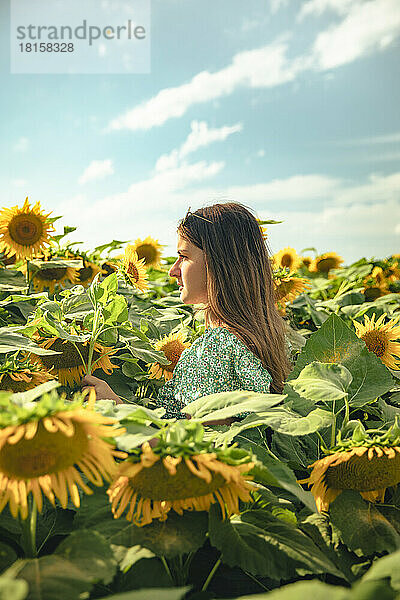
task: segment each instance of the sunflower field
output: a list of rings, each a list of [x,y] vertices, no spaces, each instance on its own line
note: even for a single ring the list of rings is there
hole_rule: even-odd
[[[360,260],[348,266],[337,253],[284,248],[272,257],[277,306],[284,319],[292,368],[282,394],[261,394],[242,390],[205,396],[185,406],[188,419],[168,420],[157,401],[158,391],[171,376],[182,352],[205,331],[202,315],[180,301],[178,285],[167,273],[175,258],[162,255],[162,245],[150,236],[131,242],[115,240],[85,252],[66,238],[75,228],[65,226],[63,235],[55,235],[55,217],[27,199],[23,205],[0,210],[0,600],[104,599],[117,600],[297,599],[312,595],[313,600],[381,600],[400,598],[400,286],[400,255]],[[123,402],[96,399],[94,389],[81,391],[81,377],[92,374],[106,382]],[[233,417],[233,425],[210,424]]]

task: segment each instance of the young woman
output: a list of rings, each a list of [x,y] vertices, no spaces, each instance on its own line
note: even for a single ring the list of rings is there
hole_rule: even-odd
[[[182,302],[186,304],[204,305],[206,332],[183,352],[174,370],[173,378],[166,383],[159,393],[158,401],[166,410],[165,418],[185,418],[184,407],[191,401],[209,394],[240,389],[265,393],[271,392],[280,393],[290,369],[285,347],[284,323],[275,306],[273,278],[266,243],[257,220],[247,208],[237,202],[212,205],[187,214],[178,227],[177,260],[169,271],[170,276],[177,278]],[[86,376],[81,385],[95,387],[98,397],[119,399],[104,382],[92,376]]]

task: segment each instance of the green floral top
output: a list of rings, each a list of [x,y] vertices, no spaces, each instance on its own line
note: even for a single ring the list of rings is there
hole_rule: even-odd
[[[158,395],[159,404],[167,410],[163,418],[185,418],[181,411],[187,404],[200,397],[214,393],[237,390],[241,389],[263,393],[269,393],[270,385],[272,378],[270,374],[263,366],[259,358],[255,356],[237,336],[224,327],[210,328],[188,348],[184,350],[174,370],[173,378],[165,383]]]

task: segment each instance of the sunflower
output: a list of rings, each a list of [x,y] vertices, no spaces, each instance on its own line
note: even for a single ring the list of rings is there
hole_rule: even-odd
[[[134,242],[133,246],[133,250],[136,251],[139,260],[144,259],[144,264],[148,267],[152,266],[156,268],[160,266],[161,253],[160,251],[162,247],[157,240],[155,240],[149,236],[144,239],[145,240],[138,239]]]
[[[224,518],[239,512],[239,499],[246,502],[251,500],[250,493],[251,487],[247,480],[252,478],[247,474],[255,465],[246,451],[238,448],[213,449],[210,442],[203,442],[204,428],[199,424],[193,424],[189,432],[187,423],[172,423],[153,450],[147,441],[142,445],[141,450],[120,464],[118,474],[107,492],[109,496],[114,517],[118,519],[128,507],[126,518],[139,527],[151,523],[153,519],[166,520],[171,508],[181,516],[184,510],[208,511],[211,505],[218,502]],[[175,443],[169,434],[175,437]]]
[[[382,267],[374,267],[372,271],[368,276],[364,278],[363,282],[364,286],[363,291],[366,301],[373,301],[376,299],[389,293],[388,282],[383,271]]]
[[[375,323],[375,314],[374,312],[371,319],[365,314],[364,324],[353,321],[357,336],[364,341],[369,351],[374,352],[382,361],[387,367],[396,370],[400,369],[400,362],[396,357],[400,358],[400,342],[393,341],[400,338],[400,325],[394,326],[399,321],[400,317],[393,318],[388,323],[383,324],[387,313],[382,314]]]
[[[77,270],[77,282],[87,288],[92,282],[96,275],[103,270],[96,264],[92,262],[84,260],[84,264],[83,268]]]
[[[56,496],[62,507],[67,508],[68,493],[76,507],[80,505],[79,488],[89,495],[93,492],[82,479],[80,472],[84,474],[90,482],[97,486],[103,486],[103,480],[110,481],[116,469],[115,456],[121,457],[121,453],[114,450],[112,445],[107,440],[126,431],[115,426],[116,420],[101,415],[88,408],[83,408],[82,401],[65,402],[64,398],[59,397],[55,389],[49,394],[45,394],[30,408],[15,406],[11,400],[3,409],[0,424],[0,512],[8,502],[12,516],[17,519],[19,513],[24,520],[28,515],[28,497],[31,492],[40,513],[43,505],[43,493],[54,506]]]
[[[21,361],[13,357],[5,360],[0,366],[0,390],[15,392],[21,392],[32,389],[41,384],[53,379],[55,378],[45,370],[41,369],[38,365],[29,361],[30,360]]]
[[[59,380],[62,385],[68,385],[72,387],[75,383],[79,383],[86,372],[82,359],[87,363],[89,350],[89,342],[73,342],[56,337],[53,337],[39,341],[39,347],[54,350],[62,354],[52,355],[36,356],[31,353],[31,360],[41,365],[45,368]],[[115,353],[117,350],[106,347],[96,342],[94,347],[92,371],[100,368],[107,374],[111,374],[118,366],[111,363],[109,356]]]
[[[342,258],[334,252],[329,252],[316,257],[312,262],[309,267],[310,272],[327,273],[332,269],[336,269],[344,262]]]
[[[40,201],[31,207],[27,197],[22,208],[15,206],[11,208],[3,208],[0,212],[0,250],[5,253],[8,257],[16,255],[17,259],[29,259],[42,250],[50,240],[49,234],[54,231],[54,227],[48,220],[50,213],[46,214],[41,210]]]
[[[61,267],[42,268],[33,275],[31,282],[35,291],[41,292],[48,288],[50,294],[54,294],[56,286],[62,286],[67,279],[73,284],[78,283],[78,277],[77,270],[73,268],[59,266]]]
[[[306,278],[302,278],[292,277],[284,277],[277,282],[275,288],[275,295],[276,301],[280,303],[291,302],[300,294],[307,288],[311,287]]]
[[[140,259],[133,245],[128,245],[125,249],[125,254],[123,260],[123,269],[122,271],[128,283],[133,286],[137,287],[140,291],[144,291],[148,288],[147,277],[147,273],[145,265],[145,258]]]
[[[296,271],[299,267],[301,263],[301,258],[297,254],[296,250],[290,247],[288,247],[281,250],[276,254],[272,258],[275,268],[287,268],[291,271]]]
[[[306,257],[300,257],[301,261],[301,266],[305,267],[305,268],[309,269],[310,266],[313,261],[312,257],[308,256],[304,256]]]
[[[118,266],[111,261],[113,260],[107,260],[102,263],[101,268],[103,276],[107,276],[117,271],[118,270]]]
[[[165,336],[160,340],[154,344],[154,350],[162,351],[170,362],[168,365],[162,365],[158,363],[154,363],[150,368],[149,373],[149,377],[158,379],[164,376],[166,380],[172,379],[174,370],[179,359],[182,353],[186,348],[190,347],[190,343],[184,341],[186,336],[183,330],[178,331],[180,332],[170,334]]]
[[[397,485],[400,481],[400,431],[397,418],[395,424],[388,430],[379,435],[370,436],[360,423],[354,430],[352,438],[342,441],[339,434],[338,446],[328,451],[328,455],[309,466],[313,468],[309,478],[298,482],[308,484],[314,496],[319,512],[328,510],[329,505],[345,489],[358,491],[364,499],[372,502],[383,501],[386,488]]]

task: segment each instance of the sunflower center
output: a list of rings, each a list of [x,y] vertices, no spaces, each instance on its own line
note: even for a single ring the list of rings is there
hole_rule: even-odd
[[[400,454],[396,452],[394,458],[390,458],[386,455],[379,457],[375,454],[371,460],[368,459],[368,451],[361,456],[355,455],[348,460],[337,465],[329,467],[326,472],[325,481],[330,488],[339,489],[350,489],[360,491],[373,491],[395,485],[400,482]]]
[[[73,465],[82,458],[88,447],[88,439],[83,427],[78,423],[74,423],[75,430],[72,437],[68,437],[60,431],[53,433],[48,432],[40,422],[37,432],[33,439],[29,440],[23,439],[16,444],[5,444],[0,455],[0,470],[10,478],[23,479],[29,479],[64,470]]]
[[[33,214],[27,214],[20,214],[13,217],[9,225],[9,235],[14,242],[23,246],[31,246],[37,243],[41,238],[43,234],[43,225],[40,218]]]
[[[171,341],[165,345],[162,349],[166,357],[171,363],[170,365],[163,365],[163,369],[169,372],[173,371],[181,355],[184,348],[180,344],[175,341]]]
[[[338,266],[337,264],[337,260],[335,258],[329,257],[331,258],[326,258],[319,260],[317,266],[317,270],[320,272],[328,272],[332,269]]]
[[[157,257],[157,251],[155,247],[153,245],[149,244],[142,244],[136,248],[136,251],[139,259],[145,259],[145,264],[147,264],[155,261]]]
[[[281,260],[281,265],[284,267],[291,267],[291,266],[293,263],[293,257],[289,254],[283,254]]]
[[[136,281],[138,281],[140,276],[137,268],[133,263],[129,262],[127,266],[127,274],[131,277]]]
[[[90,279],[92,276],[93,270],[91,266],[87,266],[80,269],[79,270],[79,279],[81,282]]]
[[[41,356],[40,361],[48,368],[54,367],[56,369],[66,369],[81,366],[82,362],[81,354],[86,363],[87,362],[89,349],[88,345],[81,342],[75,342],[77,349],[72,342],[60,339],[56,339],[52,344],[50,348],[55,351],[62,352],[62,354],[45,356]],[[98,352],[94,351],[93,360],[94,361],[100,356]]]
[[[35,277],[43,281],[61,281],[66,274],[68,268],[64,267],[58,268],[47,268],[39,270],[35,275]]]
[[[373,330],[371,331],[367,331],[362,337],[367,346],[368,350],[375,353],[379,357],[384,356],[388,346],[388,341],[386,336],[386,332],[379,330]]]
[[[364,290],[364,295],[367,301],[372,301],[384,295],[384,292],[378,287],[369,287]]]
[[[189,470],[184,462],[178,463],[176,475],[171,475],[164,466],[161,459],[151,467],[142,469],[130,482],[131,487],[143,497],[161,501],[164,500],[170,501],[198,496],[203,496],[213,492],[227,483],[224,477],[218,473],[212,473],[212,481],[208,484],[202,479],[197,477]]]

